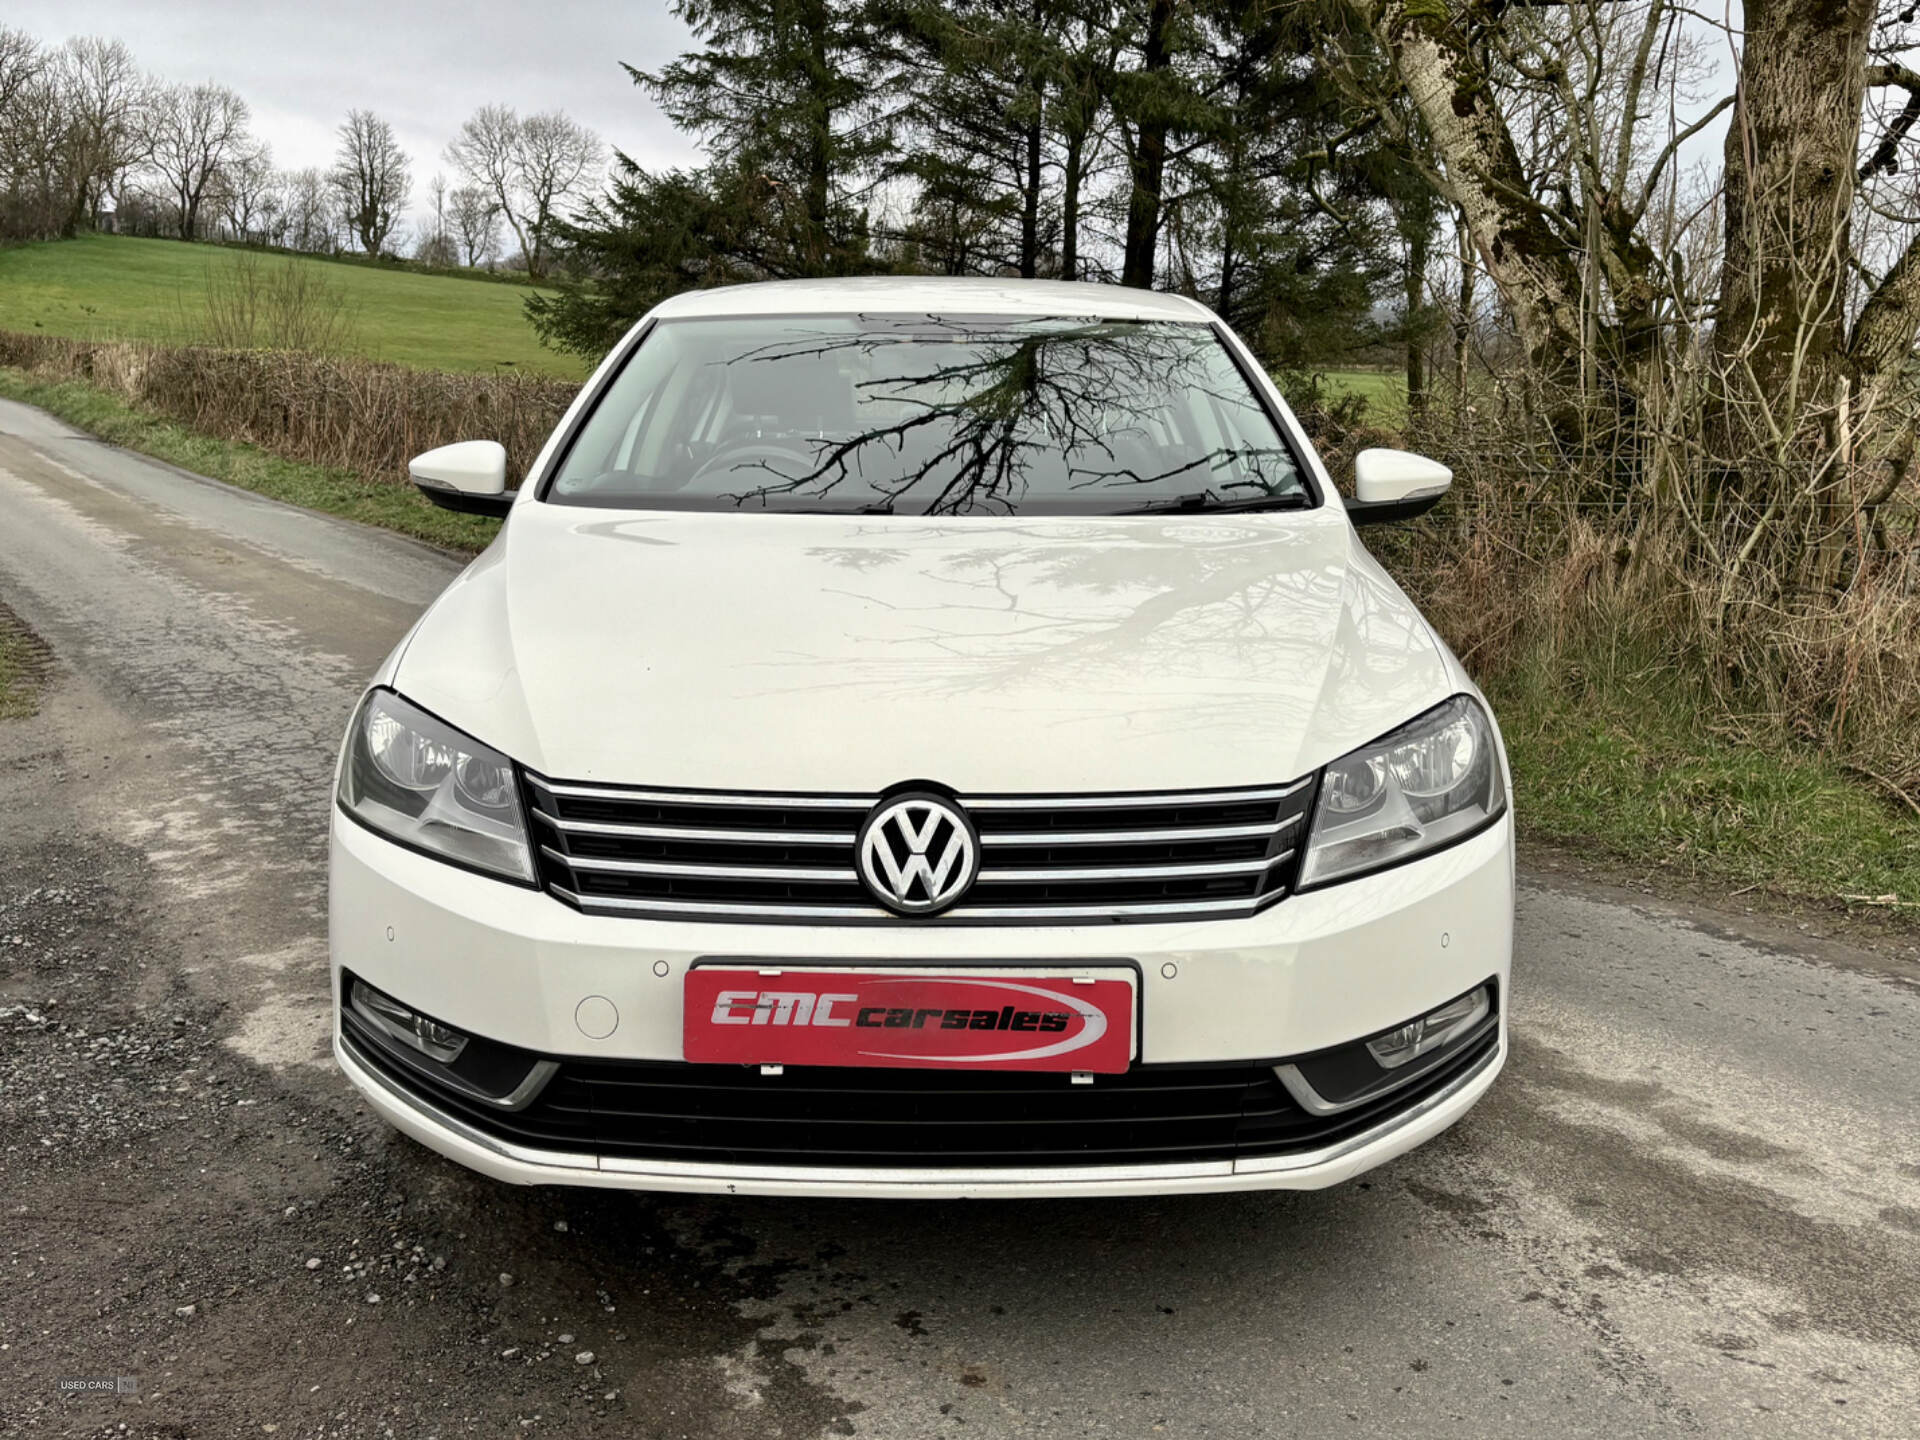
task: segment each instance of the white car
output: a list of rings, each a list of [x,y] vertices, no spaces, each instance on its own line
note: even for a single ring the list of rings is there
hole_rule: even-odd
[[[1418,514],[1448,487],[1446,468],[1400,451],[1364,452],[1345,504],[1281,396],[1243,345],[1204,307],[1174,295],[1060,283],[875,279],[751,285],[676,296],[640,321],[588,383],[513,494],[499,445],[468,441],[417,458],[412,477],[441,504],[508,515],[499,537],[433,605],[374,677],[345,739],[331,836],[331,950],[339,1066],[390,1123],[446,1156],[505,1181],[731,1193],[921,1196],[1082,1195],[1329,1186],[1418,1145],[1463,1116],[1503,1066],[1514,894],[1509,778],[1495,722],[1463,667],[1359,542],[1356,524]]]

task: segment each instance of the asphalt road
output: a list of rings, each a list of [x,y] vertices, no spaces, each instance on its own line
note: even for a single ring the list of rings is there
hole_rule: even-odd
[[[1432,1145],[1332,1192],[1114,1202],[870,1203],[705,1200],[514,1190],[468,1175],[389,1133],[361,1109],[326,1057],[323,833],[334,748],[360,682],[457,567],[416,544],[264,501],[97,444],[26,408],[0,403],[0,596],[54,656],[39,716],[0,724],[0,1435],[1202,1436],[1359,1435],[1914,1435],[1920,1426],[1920,952],[1896,943],[1869,954],[1807,933],[1532,874],[1521,899],[1511,1068],[1478,1110]],[[58,1380],[134,1376],[137,1395],[61,1394]]]

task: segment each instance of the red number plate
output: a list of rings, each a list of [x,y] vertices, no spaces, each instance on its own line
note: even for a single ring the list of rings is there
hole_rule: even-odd
[[[750,967],[697,966],[685,981],[684,1054],[690,1062],[1120,1073],[1127,1069],[1133,1050],[1133,986],[1127,978],[1080,978],[1030,973],[951,975],[899,972],[798,970],[769,973]]]

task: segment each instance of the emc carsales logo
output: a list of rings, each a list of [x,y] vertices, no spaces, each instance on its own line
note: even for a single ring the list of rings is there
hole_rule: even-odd
[[[902,915],[932,915],[951,906],[971,887],[979,871],[979,839],[969,818],[957,804],[932,792],[911,792],[886,799],[869,814],[856,840],[857,868],[864,885],[884,905]]]

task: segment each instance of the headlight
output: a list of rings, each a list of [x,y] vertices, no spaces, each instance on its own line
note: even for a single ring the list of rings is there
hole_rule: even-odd
[[[1505,810],[1504,781],[1493,727],[1479,703],[1460,694],[1376,741],[1330,764],[1324,772],[1299,882],[1300,890],[1376,870],[1452,844],[1484,827]]]
[[[386,690],[375,689],[366,696],[350,727],[338,788],[339,803],[349,814],[389,838],[461,864],[526,883],[534,881],[534,870],[512,765],[508,759]]]

